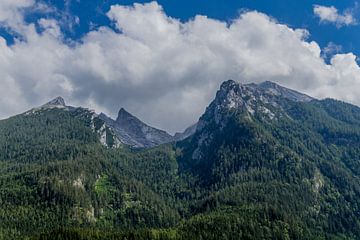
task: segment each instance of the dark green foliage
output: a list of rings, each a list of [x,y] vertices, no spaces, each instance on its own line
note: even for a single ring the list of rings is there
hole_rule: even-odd
[[[256,211],[268,212],[266,206],[271,206],[271,213],[280,216],[278,228],[287,229],[290,239],[312,239],[319,236],[323,239],[331,238],[342,239],[360,237],[359,165],[358,154],[360,147],[358,118],[359,108],[347,104],[344,109],[341,103],[331,100],[324,100],[307,103],[283,102],[282,110],[277,115],[277,119],[270,120],[260,114],[249,118],[247,114],[242,112],[230,112],[225,126],[219,127],[214,119],[208,119],[204,129],[177,145],[184,151],[179,160],[183,171],[195,176],[196,181],[193,187],[201,198],[192,208],[192,212],[201,213],[204,218],[208,217],[207,213],[211,213],[224,206],[231,207],[231,212],[249,205]],[[238,239],[271,238],[261,234],[261,229],[270,227],[266,222],[262,222],[263,217],[258,219],[252,217],[245,222],[252,222],[256,230],[253,235],[237,235],[231,232],[227,237],[216,235],[206,235],[206,230],[195,238],[212,239],[226,239],[230,236]],[[198,144],[205,133],[212,133],[211,140],[204,144]],[[229,214],[218,214],[215,219],[223,217],[225,222]],[[193,154],[200,149],[202,155],[194,159]],[[199,223],[197,229],[204,227],[203,222],[195,218]],[[285,235],[276,237],[271,231],[272,238],[285,239]],[[241,214],[236,214],[238,220],[245,217]],[[215,228],[207,225],[206,229]],[[337,116],[341,113],[346,116]]]
[[[113,148],[115,142],[110,129],[106,129],[108,148],[101,145],[98,132],[104,125],[98,117],[91,120],[90,112],[79,109],[68,111],[61,109],[47,109],[17,116],[0,122],[0,239],[197,239],[360,239],[360,109],[332,99],[307,103],[284,101],[278,113],[276,118],[271,120],[259,114],[250,117],[245,111],[223,112],[227,117],[226,124],[221,127],[212,118],[204,119],[208,122],[203,129],[180,143],[163,145],[152,149],[134,150],[125,147]],[[206,144],[198,143],[207,134]]]
[[[121,229],[155,227],[157,228],[174,226],[180,219],[178,211],[174,208],[175,200],[170,204],[165,200],[172,198],[171,190],[167,190],[168,177],[167,173],[172,173],[175,179],[177,165],[174,152],[171,146],[149,151],[136,153],[124,148],[112,149],[103,147],[99,142],[99,137],[96,132],[91,129],[87,111],[65,111],[61,109],[48,109],[25,115],[20,115],[1,122],[0,127],[1,136],[0,141],[0,238],[12,239],[43,232],[47,232],[60,227],[65,229],[72,227],[116,229]],[[167,167],[165,174],[155,170]],[[147,174],[146,168],[153,170],[153,175]],[[176,184],[174,179],[172,184],[174,188]],[[160,183],[157,188],[156,181]]]

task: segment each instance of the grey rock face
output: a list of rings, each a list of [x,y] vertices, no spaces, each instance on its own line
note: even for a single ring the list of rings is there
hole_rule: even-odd
[[[234,114],[238,114],[249,121],[252,121],[256,118],[266,122],[276,121],[282,117],[288,117],[284,107],[287,105],[288,101],[303,102],[308,102],[314,100],[314,98],[287,88],[283,87],[272,82],[265,82],[258,84],[242,84],[229,79],[228,81],[223,82],[217,93],[215,98],[207,108],[204,114],[200,118],[196,130],[194,140],[197,147],[194,152],[192,158],[196,160],[200,159],[202,155],[202,148],[206,148],[209,142],[211,142],[213,130],[221,130],[226,126]]]
[[[65,107],[66,106],[65,101],[62,97],[58,96],[60,97],[57,97],[54,99],[50,101],[44,105],[42,106],[61,106]]]
[[[100,114],[99,117],[109,125],[115,132],[120,141],[125,144],[136,148],[151,147],[159,145],[165,143],[170,142],[174,140],[174,138],[166,132],[149,126],[125,110],[126,109],[121,108],[119,112],[118,116],[116,120],[111,119],[104,114]]]
[[[266,92],[271,94],[271,93],[293,101],[302,102],[307,102],[315,99],[309,96],[298,92],[294,90],[289,89],[281,86],[273,82],[269,81],[266,81],[257,85],[258,88],[263,90]]]
[[[262,114],[262,115],[271,119],[275,118],[282,105],[285,101],[308,102],[314,100],[314,98],[290,89],[281,86],[269,81],[258,84],[244,84],[238,83],[232,80],[228,80],[222,84],[219,91],[217,92],[215,100],[210,104],[205,113],[199,121],[210,118],[214,118],[217,124],[222,123],[226,118],[226,114],[232,111],[243,112],[250,116]],[[199,124],[200,128],[204,124]]]

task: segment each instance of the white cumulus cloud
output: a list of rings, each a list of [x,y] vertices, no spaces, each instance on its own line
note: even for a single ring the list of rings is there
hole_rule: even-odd
[[[246,83],[253,82],[257,83],[268,80],[302,91],[316,97],[332,97],[360,104],[360,69],[356,61],[356,56],[351,53],[333,55],[329,64],[324,61],[320,47],[316,42],[306,40],[310,33],[303,29],[293,29],[257,11],[245,12],[231,22],[227,23],[199,15],[185,22],[180,21],[167,15],[157,2],[129,6],[113,5],[107,15],[117,27],[116,31],[104,26],[87,33],[80,41],[69,46],[66,42],[57,22],[53,19],[41,19],[37,21],[44,31],[37,32],[33,24],[24,24],[23,40],[19,40],[10,46],[0,36],[0,116],[5,117],[23,111],[40,104],[60,94],[72,104],[86,106],[115,115],[120,107],[124,107],[149,124],[174,132],[182,130],[196,121],[213,98],[222,81],[232,79]]]

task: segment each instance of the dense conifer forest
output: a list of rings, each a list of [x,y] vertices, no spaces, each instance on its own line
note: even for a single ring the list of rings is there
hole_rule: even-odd
[[[220,124],[211,113],[211,105],[200,120],[204,124],[195,134],[180,142],[170,143],[147,149],[134,149],[122,144],[118,147],[107,147],[100,143],[100,136],[91,126],[86,111],[80,108],[74,111],[53,108],[20,115],[0,121],[0,239],[29,239],[33,240],[58,239],[312,239],[360,239],[360,109],[352,105],[329,99],[320,101],[298,102],[283,99],[281,110],[273,108],[277,119],[270,118],[260,112],[250,116],[246,111],[235,111],[221,112],[226,118]],[[203,136],[207,136],[205,145]]]

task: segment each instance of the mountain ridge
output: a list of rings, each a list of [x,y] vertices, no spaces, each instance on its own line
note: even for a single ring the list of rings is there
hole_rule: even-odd
[[[116,136],[115,130],[106,121],[117,124],[115,120],[81,107],[52,107],[62,105],[62,101],[55,101],[47,107],[39,108],[28,114],[20,114],[0,122],[0,239],[100,239],[170,239],[174,240],[193,239],[338,239],[359,239],[360,232],[360,107],[330,99],[317,100],[292,90],[268,83],[264,85],[237,83],[233,81],[225,81],[197,123],[178,136],[178,140],[150,147],[134,148],[121,142]],[[120,109],[118,121],[124,134],[131,139],[129,128],[135,134],[143,134],[148,127],[124,109]]]
[[[149,126],[133,115],[121,107],[115,120],[103,113],[97,114],[94,112],[94,117],[98,117],[105,122],[108,128],[112,129],[117,138],[117,140],[123,144],[136,148],[145,148],[157,146],[162,144],[184,140],[184,139],[193,135],[202,124],[198,122],[185,129],[184,132],[177,133],[173,136],[167,133],[166,131]],[[258,95],[270,96],[284,98],[295,101],[305,102],[314,100],[316,99],[309,96],[282,86],[270,81],[265,81],[258,84],[252,83],[246,84],[232,80],[227,80],[221,84],[220,89],[224,92],[232,91],[237,88],[247,92],[244,96],[237,95],[230,96],[232,93],[222,100],[223,101],[228,101],[229,107],[237,107],[235,105],[244,102],[243,98],[254,97],[246,94],[250,93]],[[60,96],[59,96],[39,107],[28,111],[27,114],[37,111],[40,109],[57,108],[62,108],[68,110],[73,110],[77,107],[67,106],[64,99]],[[253,114],[254,110],[250,104],[246,104],[247,109],[250,114]],[[266,108],[262,111],[267,111],[270,118],[273,113]],[[236,99],[230,99],[235,96],[238,98]],[[234,106],[230,104],[235,104]]]

